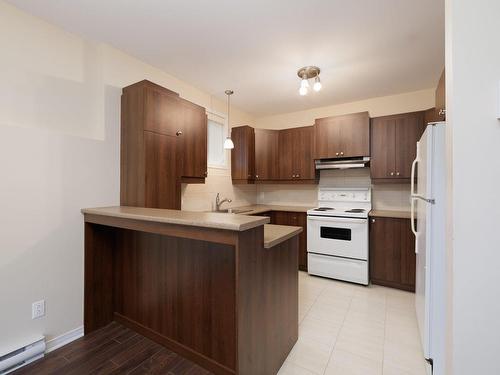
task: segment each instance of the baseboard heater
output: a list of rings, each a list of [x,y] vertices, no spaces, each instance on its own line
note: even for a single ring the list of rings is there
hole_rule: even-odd
[[[21,367],[38,359],[43,357],[45,352],[46,346],[45,341],[45,337],[41,337],[39,340],[34,341],[29,344],[17,349],[10,351],[6,354],[0,355],[0,375],[7,374]]]

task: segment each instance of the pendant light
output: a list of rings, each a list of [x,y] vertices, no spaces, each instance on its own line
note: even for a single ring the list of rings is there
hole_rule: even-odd
[[[225,93],[227,96],[227,117],[228,133],[226,138],[224,142],[224,149],[234,149],[234,144],[230,136],[230,97],[234,92],[231,90],[226,90]]]

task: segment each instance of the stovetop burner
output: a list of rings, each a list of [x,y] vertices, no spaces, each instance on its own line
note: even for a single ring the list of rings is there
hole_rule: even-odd
[[[354,209],[347,210],[344,212],[355,213],[361,213],[365,212],[365,209],[359,209],[358,208]]]
[[[334,210],[334,208],[328,207],[319,207],[313,210],[316,211],[325,211]]]

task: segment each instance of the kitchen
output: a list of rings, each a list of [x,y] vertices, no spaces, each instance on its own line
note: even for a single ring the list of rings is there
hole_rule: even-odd
[[[306,374],[436,374],[497,373],[489,348],[494,337],[496,304],[479,292],[476,286],[495,285],[490,225],[496,221],[464,222],[464,213],[495,205],[490,186],[495,186],[496,167],[481,176],[483,191],[477,194],[468,176],[479,172],[465,155],[468,143],[495,144],[497,119],[491,86],[497,59],[463,62],[463,46],[483,51],[484,29],[473,27],[475,44],[461,37],[477,23],[459,17],[473,10],[453,1],[404,3],[385,0],[379,4],[317,1],[312,8],[301,4],[223,4],[222,10],[188,2],[134,4],[40,1],[0,1],[0,41],[3,52],[0,120],[3,185],[1,291],[5,304],[0,321],[0,373],[35,373]],[[465,90],[464,68],[474,63],[485,90]],[[472,243],[489,255],[469,263],[460,250]],[[489,148],[477,145],[474,159],[497,163]],[[466,125],[473,109],[482,122],[474,125],[482,130],[474,134]],[[477,4],[476,12],[487,18],[489,5]]]

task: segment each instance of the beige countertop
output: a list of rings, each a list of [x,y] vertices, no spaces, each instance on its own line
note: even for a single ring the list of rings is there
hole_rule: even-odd
[[[380,217],[397,218],[401,218],[410,219],[411,217],[410,211],[405,211],[385,210],[371,210],[369,214],[369,216],[374,217]]]
[[[271,248],[289,239],[302,232],[302,227],[290,226],[279,225],[269,224],[264,224],[264,248]]]
[[[112,206],[110,207],[86,208],[81,210],[82,213],[146,221],[210,228],[238,231],[244,231],[268,223],[271,220],[267,217],[225,214],[212,212],[196,212],[175,210],[120,206]]]
[[[314,207],[304,206],[300,206],[278,205],[268,205],[256,204],[258,205],[253,205],[231,208],[236,211],[235,213],[246,215],[254,215],[270,211],[276,211],[299,212],[305,212]]]

